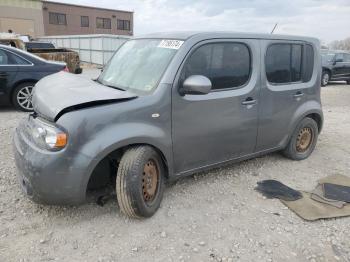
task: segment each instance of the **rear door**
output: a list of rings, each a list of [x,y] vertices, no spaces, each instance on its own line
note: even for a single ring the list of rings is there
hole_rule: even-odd
[[[259,62],[260,56],[259,40],[237,40],[216,40],[204,41],[194,46],[184,62],[179,74],[172,96],[172,132],[175,173],[184,173],[188,171],[226,161],[244,155],[251,154],[255,150],[257,130],[257,109],[260,78]],[[207,77],[212,81],[213,89],[208,95],[187,95],[181,96],[178,91],[185,79],[192,75],[202,75]]]
[[[259,108],[259,124],[257,144],[257,151],[262,151],[279,148],[285,144],[291,131],[290,129],[293,117],[300,106],[314,95],[315,90],[312,88],[315,84],[317,80],[316,75],[313,75],[314,67],[313,65],[315,56],[314,48],[311,44],[307,44],[297,41],[269,40],[262,40],[261,50],[261,81],[262,79]]]

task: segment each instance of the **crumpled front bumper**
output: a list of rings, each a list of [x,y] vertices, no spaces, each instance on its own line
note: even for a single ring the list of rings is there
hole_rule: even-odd
[[[90,174],[87,168],[93,160],[85,155],[67,150],[67,148],[57,152],[52,152],[40,149],[26,137],[23,131],[23,123],[15,131],[13,142],[15,161],[17,168],[17,174],[24,193],[32,200],[37,203],[57,205],[75,205],[84,202],[86,194],[86,188]]]

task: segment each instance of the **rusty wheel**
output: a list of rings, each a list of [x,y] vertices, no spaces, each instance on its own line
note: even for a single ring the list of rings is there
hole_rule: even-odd
[[[136,146],[127,150],[122,157],[118,167],[118,171],[116,181],[116,188],[118,204],[122,212],[127,215],[133,217],[150,217],[156,212],[160,205],[163,196],[165,175],[165,166],[161,157],[155,149],[149,146]]]
[[[297,126],[292,134],[288,143],[286,147],[283,151],[283,154],[287,157],[294,160],[301,160],[305,159],[309,157],[313,151],[316,145],[317,141],[319,128],[318,125],[314,119],[307,117],[300,121],[300,122]]]
[[[312,129],[308,127],[305,127],[301,129],[298,135],[296,142],[296,148],[297,152],[303,153],[307,151],[309,148],[312,142],[313,138],[313,134]]]
[[[158,168],[156,163],[154,159],[149,159],[147,163],[144,166],[142,178],[142,189],[143,197],[146,203],[152,202],[154,199],[158,188],[159,176],[159,168]]]

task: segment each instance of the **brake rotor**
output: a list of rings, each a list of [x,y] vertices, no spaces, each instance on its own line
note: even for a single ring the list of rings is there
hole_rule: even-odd
[[[142,181],[142,191],[145,202],[149,202],[153,201],[156,195],[158,187],[159,175],[159,171],[156,162],[152,159],[150,159],[144,166]]]
[[[313,135],[312,129],[308,127],[305,127],[301,129],[298,135],[296,143],[296,150],[301,153],[307,151],[311,144],[312,143]]]

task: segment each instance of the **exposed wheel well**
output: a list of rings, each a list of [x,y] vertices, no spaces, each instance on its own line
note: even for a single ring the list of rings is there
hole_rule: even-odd
[[[322,126],[323,122],[322,124],[322,119],[320,115],[316,113],[313,113],[306,116],[307,117],[312,119],[317,123],[318,129],[318,131],[321,132]]]
[[[165,156],[162,151],[155,147],[151,145],[147,144],[131,144],[120,148],[119,148],[111,152],[100,161],[96,166],[89,179],[87,190],[101,188],[107,186],[107,185],[115,182],[115,180],[119,163],[125,151],[131,147],[136,146],[143,145],[152,147],[158,152],[162,159],[164,164],[166,173],[165,176],[167,179],[168,175],[168,164]]]

